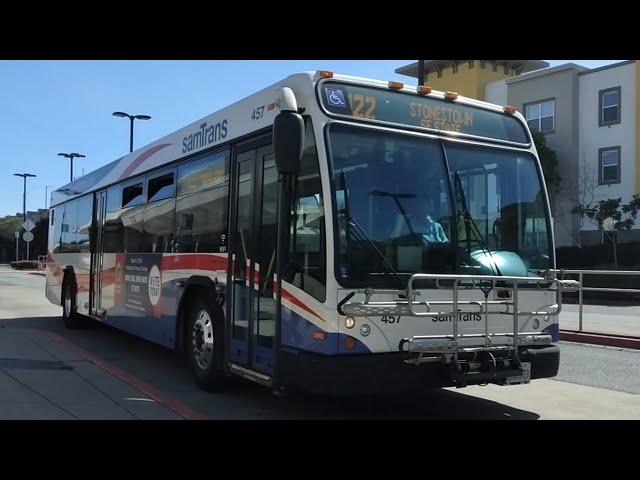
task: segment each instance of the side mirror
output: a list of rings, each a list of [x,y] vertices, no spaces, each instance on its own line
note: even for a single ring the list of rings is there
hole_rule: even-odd
[[[279,104],[281,111],[274,120],[273,135],[273,145],[277,169],[280,174],[294,174],[298,171],[303,149],[305,132],[303,119],[297,112],[298,110],[296,98],[292,90],[286,86],[279,90],[280,97]]]
[[[302,155],[304,140],[304,122],[302,118],[298,113],[290,111],[283,111],[274,119],[273,139],[273,143],[276,165],[279,173],[284,174],[293,174],[297,173]]]

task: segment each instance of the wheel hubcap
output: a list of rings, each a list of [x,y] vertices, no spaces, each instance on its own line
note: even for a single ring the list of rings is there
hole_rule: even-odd
[[[213,356],[214,336],[212,320],[209,314],[206,310],[200,310],[197,314],[192,333],[192,343],[195,359],[199,367],[205,370],[209,368],[213,360]]]

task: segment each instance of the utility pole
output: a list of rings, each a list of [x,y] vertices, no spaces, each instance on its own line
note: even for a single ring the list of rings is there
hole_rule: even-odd
[[[45,209],[48,209],[48,197],[47,192],[48,194],[48,188],[52,187],[50,186],[45,186]]]
[[[418,85],[420,86],[424,85],[424,60],[418,60]]]

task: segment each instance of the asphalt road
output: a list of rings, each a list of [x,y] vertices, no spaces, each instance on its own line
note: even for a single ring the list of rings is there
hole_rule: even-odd
[[[11,362],[11,348],[18,355],[16,344],[8,340],[2,343],[2,338],[23,337],[43,344],[41,339],[51,334],[58,335],[99,359],[160,392],[165,399],[170,399],[208,419],[640,419],[640,351],[561,342],[561,366],[559,375],[553,379],[534,380],[531,384],[506,387],[490,386],[431,390],[419,395],[338,399],[299,394],[276,398],[267,389],[234,377],[223,394],[213,394],[201,391],[194,385],[187,367],[176,362],[172,353],[158,346],[103,325],[98,324],[86,330],[71,331],[65,329],[60,318],[60,307],[52,305],[44,298],[44,277],[0,267],[0,361],[0,372],[15,374]],[[120,381],[112,379],[101,367],[62,353],[61,347],[44,346],[64,364],[84,375],[101,376],[101,390],[118,404],[118,413],[104,401],[93,404],[90,417],[80,407],[69,413],[71,418],[182,418],[166,408],[144,409],[129,406],[135,401],[152,404],[153,400]],[[42,396],[64,397],[64,386],[56,383],[62,374],[43,370],[38,372],[38,383],[29,387]],[[31,418],[27,407],[22,409],[12,408],[13,418]],[[9,405],[12,400],[4,400],[0,391],[0,418],[3,405]],[[44,412],[39,418],[47,418]]]

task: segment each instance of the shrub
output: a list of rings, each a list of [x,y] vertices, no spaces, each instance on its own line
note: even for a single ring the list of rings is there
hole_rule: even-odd
[[[10,262],[10,265],[12,269],[20,270],[31,269],[37,269],[39,265],[37,261],[33,260],[23,260],[21,261],[14,261]]]

